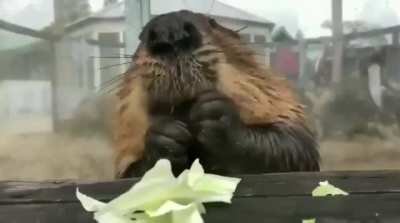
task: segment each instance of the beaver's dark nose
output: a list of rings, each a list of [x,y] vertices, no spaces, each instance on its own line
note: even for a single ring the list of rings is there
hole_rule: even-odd
[[[171,13],[158,17],[154,19],[145,27],[142,38],[150,52],[155,56],[171,56],[190,52],[195,49],[199,47],[201,43],[201,35],[195,25],[189,21],[185,20],[180,14],[175,13]]]

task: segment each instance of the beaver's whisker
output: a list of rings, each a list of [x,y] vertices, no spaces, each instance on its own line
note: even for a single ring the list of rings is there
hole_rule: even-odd
[[[130,57],[126,57],[114,56],[99,56],[101,57],[97,56],[91,56],[88,58],[95,59],[131,59]]]
[[[127,73],[125,71],[124,73],[116,75],[116,76],[102,83],[101,82],[100,88],[107,87],[118,81],[123,79]]]
[[[102,70],[107,69],[115,67],[124,65],[131,64],[131,61],[129,61],[129,62],[117,64],[110,65],[102,67],[99,69]]]

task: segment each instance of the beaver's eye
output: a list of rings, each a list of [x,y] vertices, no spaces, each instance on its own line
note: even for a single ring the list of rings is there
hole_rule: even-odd
[[[215,19],[209,19],[209,23],[212,28],[214,28],[218,27],[218,25]]]

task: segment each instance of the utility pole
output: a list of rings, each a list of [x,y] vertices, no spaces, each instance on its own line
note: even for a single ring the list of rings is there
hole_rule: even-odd
[[[333,46],[334,50],[333,61],[332,78],[333,84],[336,84],[340,82],[342,78],[343,68],[343,50],[344,46],[343,29],[343,1],[341,0],[331,0],[332,8],[332,23],[333,27],[332,31],[333,41]]]

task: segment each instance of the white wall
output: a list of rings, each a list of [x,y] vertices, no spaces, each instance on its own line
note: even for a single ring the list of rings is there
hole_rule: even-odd
[[[51,100],[51,87],[50,82],[46,81],[4,81],[0,83],[0,123],[1,121],[0,130],[0,134],[9,133],[22,133],[46,131],[52,131]]]
[[[0,117],[5,118],[12,118],[27,114],[51,115],[51,89],[50,82],[46,81],[3,81],[0,86]]]

